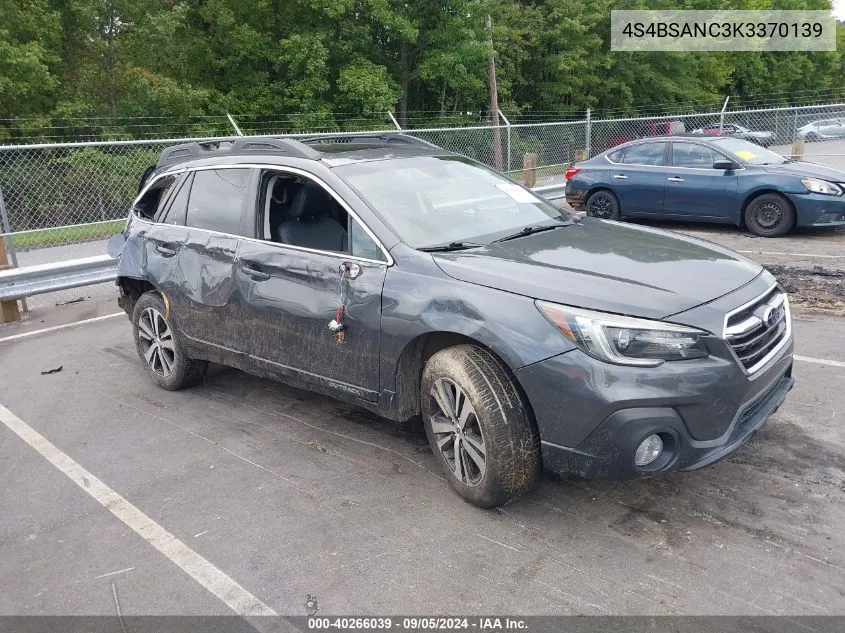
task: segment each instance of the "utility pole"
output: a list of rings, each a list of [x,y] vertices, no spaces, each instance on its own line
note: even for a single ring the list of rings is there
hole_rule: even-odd
[[[496,74],[495,61],[495,52],[493,43],[492,28],[492,20],[489,13],[486,18],[486,27],[488,34],[488,76],[490,91],[490,111],[492,119],[493,129],[493,136],[494,166],[497,171],[503,171],[503,166],[501,140],[501,135],[499,125],[499,111]]]

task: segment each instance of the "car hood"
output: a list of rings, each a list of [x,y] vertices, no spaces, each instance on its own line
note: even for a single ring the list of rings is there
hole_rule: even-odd
[[[764,166],[765,171],[771,173],[792,175],[800,177],[813,177],[835,182],[845,182],[845,171],[838,170],[830,167],[810,162],[797,161],[778,165],[768,165]]]
[[[748,283],[759,275],[762,269],[759,265],[728,249],[702,240],[646,227],[585,218],[581,223],[472,250],[434,254],[435,263],[448,275],[456,279],[531,297],[579,307],[648,318],[664,318],[718,298]]]

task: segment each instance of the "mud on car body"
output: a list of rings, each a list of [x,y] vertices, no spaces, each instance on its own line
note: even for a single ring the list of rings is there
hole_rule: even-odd
[[[532,487],[542,466],[561,474],[625,478],[700,468],[729,454],[754,434],[784,399],[792,384],[792,332],[787,296],[769,273],[748,259],[713,244],[652,229],[568,215],[524,188],[470,160],[404,135],[335,139],[241,139],[230,143],[181,145],[166,150],[146,180],[122,235],[113,240],[123,307],[132,320],[137,350],[151,378],[164,389],[178,389],[200,382],[208,362],[217,362],[330,395],[398,421],[421,416],[435,457],[455,491],[482,508],[506,503]]]

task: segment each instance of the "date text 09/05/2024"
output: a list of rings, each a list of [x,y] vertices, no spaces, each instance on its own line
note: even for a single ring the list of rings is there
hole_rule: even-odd
[[[479,617],[407,617],[399,618],[377,617],[309,617],[308,622],[308,630],[388,630],[392,629],[413,631],[424,630],[473,630],[478,631],[527,630],[527,625],[524,620],[517,618]]]

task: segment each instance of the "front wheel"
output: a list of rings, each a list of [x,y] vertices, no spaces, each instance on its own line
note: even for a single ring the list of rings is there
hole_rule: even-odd
[[[421,390],[423,420],[430,445],[452,488],[467,501],[482,508],[502,506],[529,490],[535,483],[540,469],[540,447],[539,436],[528,408],[507,369],[489,352],[475,345],[461,345],[438,352],[429,359],[423,372]]]
[[[600,190],[590,195],[585,203],[586,215],[600,219],[619,220],[621,215],[619,202],[615,195],[611,192],[607,190]]]
[[[779,237],[790,231],[795,224],[796,218],[795,211],[790,201],[780,194],[764,194],[751,201],[745,211],[745,223],[748,229],[754,234],[765,237]]]
[[[142,295],[135,304],[132,317],[134,337],[138,354],[148,374],[157,385],[164,389],[173,391],[195,385],[204,377],[208,363],[189,358],[185,352],[166,305],[158,291],[151,291]]]

